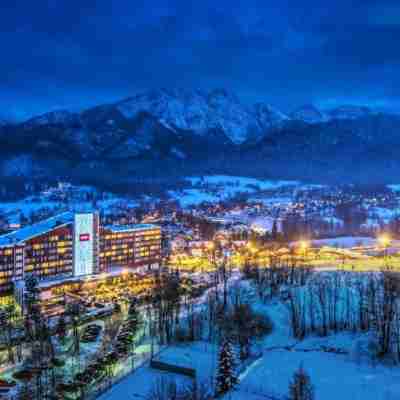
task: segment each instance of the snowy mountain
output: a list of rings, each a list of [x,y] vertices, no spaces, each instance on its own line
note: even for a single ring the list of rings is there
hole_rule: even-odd
[[[309,124],[313,124],[325,122],[329,120],[329,116],[312,104],[308,104],[301,107],[297,109],[290,114],[290,119],[298,121],[302,121]]]
[[[15,118],[10,117],[6,116],[0,114],[0,127],[3,127],[9,125],[15,125],[17,123]]]
[[[0,172],[9,176],[44,174],[64,176],[71,173],[76,176],[114,174],[125,176],[153,173],[157,174],[180,173],[186,169],[251,174],[255,171],[269,171],[272,167],[271,174],[284,171],[286,175],[298,179],[303,174],[313,175],[327,171],[337,179],[339,169],[344,169],[346,176],[355,173],[352,163],[356,162],[361,174],[365,174],[366,166],[376,173],[386,165],[390,175],[400,170],[400,164],[395,150],[400,144],[397,133],[400,129],[400,116],[375,112],[365,107],[343,106],[330,110],[322,110],[312,105],[306,105],[287,115],[264,103],[249,105],[243,104],[237,96],[225,90],[202,91],[198,90],[170,90],[162,89],[145,92],[117,102],[93,107],[78,113],[65,110],[54,111],[32,118],[24,123],[0,125]]]
[[[69,125],[79,121],[79,114],[71,112],[67,110],[58,110],[49,112],[39,116],[32,118],[25,122],[25,127],[32,128],[37,126],[52,125]]]
[[[259,126],[267,130],[273,130],[279,128],[281,128],[284,124],[290,120],[289,116],[277,110],[270,106],[263,103],[256,103],[254,106],[253,111],[258,122]]]
[[[367,107],[362,106],[346,105],[341,106],[328,111],[328,114],[331,119],[356,119],[360,118],[374,114],[373,110]]]
[[[258,105],[255,109],[243,105],[236,96],[222,89],[215,90],[208,93],[197,90],[169,90],[164,89],[142,93],[117,103],[116,106],[126,118],[131,119],[136,117],[139,113],[144,111],[150,114],[168,129],[175,130],[189,131],[201,136],[207,135],[210,130],[221,130],[233,144],[240,144],[255,136],[262,137],[266,131],[274,127],[275,122],[280,123],[282,117],[267,106]]]
[[[293,120],[302,121],[309,124],[315,124],[322,123],[334,120],[350,120],[359,119],[367,116],[379,114],[378,112],[364,106],[350,105],[344,105],[337,107],[323,110],[311,104],[305,105],[297,109],[290,114],[290,118]]]

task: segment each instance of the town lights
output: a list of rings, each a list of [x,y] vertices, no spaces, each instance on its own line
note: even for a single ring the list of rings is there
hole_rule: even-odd
[[[252,253],[255,253],[257,250],[257,248],[255,244],[250,242],[248,242],[247,246],[248,250]]]
[[[304,252],[308,249],[310,245],[308,241],[305,240],[301,240],[299,243],[299,249],[303,252]]]
[[[382,234],[382,235],[378,237],[378,241],[380,245],[384,248],[388,247],[389,246],[391,242],[391,238],[386,234]]]
[[[250,250],[250,251],[252,255],[256,255],[257,251],[257,248],[256,247],[252,247]]]
[[[214,242],[209,242],[207,245],[208,250],[213,251],[215,247]]]
[[[378,242],[383,249],[383,257],[386,264],[388,253],[388,248],[391,242],[391,239],[389,235],[387,234],[382,234],[382,235],[378,237]]]
[[[124,268],[122,271],[122,276],[124,276],[124,277],[128,276],[129,272],[128,269]]]

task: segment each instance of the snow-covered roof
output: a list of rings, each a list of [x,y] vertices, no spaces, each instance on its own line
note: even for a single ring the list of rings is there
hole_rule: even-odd
[[[153,229],[158,229],[160,228],[156,225],[152,224],[135,224],[131,225],[109,225],[105,227],[107,229],[113,232],[124,232],[139,231]]]
[[[123,275],[126,273],[138,273],[135,270],[116,266],[112,266],[112,268],[110,271],[99,274],[94,274],[82,276],[58,276],[49,278],[45,280],[39,281],[38,285],[40,289],[47,289],[55,286],[73,282],[80,282],[84,281],[86,282],[100,280],[107,278],[112,277]]]
[[[73,222],[74,213],[70,212],[64,212],[66,213],[59,214],[55,216],[32,225],[28,226],[7,234],[0,236],[0,247],[8,246],[12,244],[23,242],[29,239],[34,237],[48,232],[52,230],[57,227],[68,224]]]

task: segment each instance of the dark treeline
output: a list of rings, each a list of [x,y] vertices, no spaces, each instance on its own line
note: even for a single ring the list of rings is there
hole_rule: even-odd
[[[265,301],[279,295],[286,303],[289,311],[291,328],[293,336],[300,340],[310,335],[326,336],[344,331],[355,333],[360,332],[371,333],[367,351],[370,357],[378,359],[384,358],[400,364],[400,274],[388,268],[381,272],[358,274],[347,272],[319,273],[315,275],[307,265],[298,263],[295,258],[283,261],[278,256],[271,260],[270,269],[261,269],[252,265],[247,265],[244,271],[245,275],[253,281],[260,297]]]

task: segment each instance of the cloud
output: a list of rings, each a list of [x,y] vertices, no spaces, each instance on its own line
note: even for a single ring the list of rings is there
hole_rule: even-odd
[[[3,92],[0,103],[4,108],[12,98],[12,108],[43,110],[59,105],[74,107],[127,95],[146,88],[169,87],[205,87],[226,86],[236,91],[249,101],[264,100],[285,108],[295,108],[299,103],[325,98],[342,98],[351,91],[359,98],[384,97],[388,102],[397,95],[395,87],[400,84],[396,71],[399,60],[397,45],[400,38],[400,29],[396,21],[400,14],[398,6],[391,0],[374,1],[364,0],[327,2],[320,0],[256,0],[220,1],[146,0],[89,0],[83,1],[73,0],[47,1],[5,0],[0,17],[0,43],[4,56],[0,68],[0,73]]]

